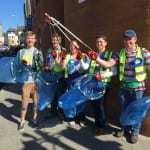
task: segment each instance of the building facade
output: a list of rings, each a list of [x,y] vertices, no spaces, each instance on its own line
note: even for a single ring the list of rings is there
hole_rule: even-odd
[[[108,49],[112,50],[115,52],[121,49],[123,45],[122,40],[122,32],[126,29],[130,28],[134,29],[137,33],[138,37],[138,44],[143,47],[150,49],[150,41],[149,43],[150,35],[150,0],[128,0],[124,1],[116,0],[111,1],[109,0],[71,0],[53,0],[49,1],[39,0],[31,0],[31,13],[33,21],[32,29],[37,33],[39,46],[41,48],[45,51],[50,45],[50,33],[49,26],[45,25],[44,16],[44,12],[48,12],[52,16],[58,20],[63,24],[71,31],[77,35],[80,39],[86,43],[95,50],[95,37],[98,33],[107,35],[108,39]],[[111,89],[108,99],[107,104],[108,116],[108,120],[109,120],[115,123],[119,122],[120,106],[118,98],[118,88],[119,86],[117,76],[112,81],[110,89]],[[150,136],[150,132],[149,128],[150,124],[150,112],[143,123],[142,133],[145,135]],[[147,89],[146,94],[150,96],[150,79],[148,79],[147,85]],[[87,48],[83,46],[82,50],[86,52]],[[66,42],[66,48],[67,46],[67,40]]]

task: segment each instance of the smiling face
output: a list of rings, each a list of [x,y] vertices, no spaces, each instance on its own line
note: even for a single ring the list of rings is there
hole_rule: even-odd
[[[126,49],[134,49],[136,45],[137,38],[135,37],[130,37],[132,38],[128,37],[124,37],[123,39],[124,45]]]
[[[73,55],[74,54],[78,51],[79,47],[78,42],[74,40],[70,42],[70,51]]]
[[[54,49],[55,49],[60,46],[61,41],[59,37],[53,37],[52,40],[52,44]]]
[[[27,33],[26,35],[26,39],[27,47],[30,48],[34,47],[35,43],[36,43],[36,35],[33,33],[29,34],[31,33]]]
[[[99,52],[103,52],[106,48],[107,44],[107,42],[104,38],[100,37],[96,39],[96,46]]]

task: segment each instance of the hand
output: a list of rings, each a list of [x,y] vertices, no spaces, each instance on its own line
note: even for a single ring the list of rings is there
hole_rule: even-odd
[[[45,17],[45,21],[47,22],[51,21],[51,18],[48,13],[44,13]]]
[[[93,50],[89,50],[87,53],[88,57],[93,60],[97,60],[98,56],[98,54]]]
[[[22,60],[22,64],[26,66],[27,66],[27,61],[26,60]]]
[[[102,80],[103,77],[102,76],[100,73],[97,73],[93,74],[93,77],[99,81]]]
[[[57,53],[56,50],[51,50],[51,54],[54,59],[57,57]]]
[[[88,50],[87,55],[89,58],[90,58],[93,50]]]
[[[61,50],[60,55],[59,55],[62,60],[66,59],[66,52],[63,50]]]
[[[82,52],[80,51],[78,51],[76,57],[77,60],[81,60],[83,56]]]
[[[46,65],[43,69],[43,71],[48,72],[50,71],[50,68],[47,66]]]

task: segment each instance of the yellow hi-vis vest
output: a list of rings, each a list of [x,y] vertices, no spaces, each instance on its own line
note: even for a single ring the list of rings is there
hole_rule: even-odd
[[[96,61],[94,60],[92,60],[90,65],[89,72],[91,74],[93,74],[95,70],[96,65]],[[104,54],[104,58],[107,58],[108,59],[112,57],[112,51],[105,51]],[[104,73],[109,72],[111,71],[111,68],[105,68],[104,70],[104,67],[100,67],[100,68],[99,72],[102,73],[106,72]],[[111,77],[106,77],[108,78],[104,78],[103,77],[102,82],[110,82],[111,81]]]
[[[143,59],[144,55],[143,57],[144,51],[143,53],[143,48],[138,47],[137,49],[136,58],[141,58],[143,61],[140,65],[136,66],[135,67],[135,76],[136,80],[140,82],[141,81],[145,80],[146,78],[146,73],[144,64],[144,57]],[[126,54],[125,49],[123,49],[120,51],[119,58],[119,64],[120,62],[119,69],[120,73],[119,78],[121,82],[124,78],[124,73],[126,58]]]

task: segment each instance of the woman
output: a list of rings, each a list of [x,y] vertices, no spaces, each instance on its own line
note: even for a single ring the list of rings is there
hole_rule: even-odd
[[[89,65],[87,56],[79,50],[79,45],[77,40],[72,40],[70,43],[70,53],[67,54],[66,59],[63,59],[61,63],[61,67],[65,69],[65,73],[64,75],[67,86],[67,92],[60,97],[59,102],[59,106],[63,109],[65,114],[68,119],[69,123],[70,126],[75,127],[75,123],[77,122],[82,126],[84,125],[83,122],[85,118],[85,103],[83,103],[80,105],[77,106],[79,107],[74,106],[71,108],[64,107],[66,103],[71,103],[76,101],[76,97],[74,96],[71,100],[70,98],[70,94],[72,94],[72,88],[74,83],[76,82],[77,78],[84,74],[84,72],[88,69]],[[76,114],[75,116],[72,114]]]

